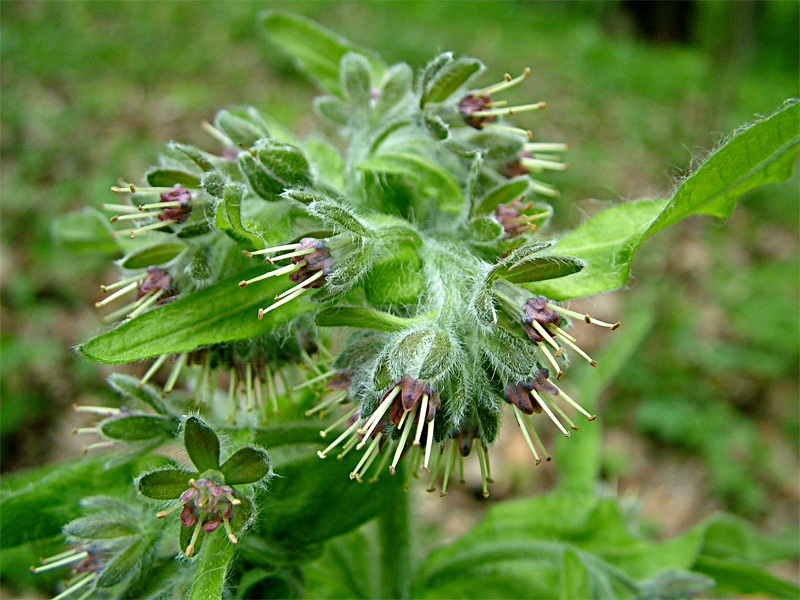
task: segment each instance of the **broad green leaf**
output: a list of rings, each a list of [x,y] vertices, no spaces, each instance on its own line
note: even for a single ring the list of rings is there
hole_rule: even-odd
[[[222,598],[228,571],[233,562],[236,546],[230,542],[224,533],[224,527],[219,527],[217,531],[205,536],[209,538],[205,544],[205,548],[198,554],[197,567],[193,584],[187,596],[187,600],[213,600]]]
[[[136,250],[123,258],[119,264],[122,268],[129,269],[143,269],[148,267],[161,265],[168,262],[178,256],[188,246],[181,242],[165,242]]]
[[[0,535],[5,549],[36,540],[40,540],[59,535],[64,524],[82,515],[80,502],[83,498],[97,494],[98,490],[110,495],[123,495],[130,490],[133,478],[143,467],[135,462],[123,464],[110,469],[104,469],[104,464],[109,460],[107,455],[89,459],[82,459],[12,474],[0,479]],[[150,463],[158,464],[157,460],[149,459]]]
[[[644,200],[618,205],[597,214],[560,239],[554,251],[571,255],[586,261],[587,267],[581,272],[562,280],[529,286],[531,290],[556,299],[566,299],[613,289],[627,283],[633,255],[644,240],[654,233],[694,213],[709,214],[723,217],[731,215],[739,196],[763,184],[782,182],[790,177],[800,144],[800,104],[794,102],[767,118],[743,129],[721,146],[681,184],[671,199]]]
[[[178,423],[174,420],[160,416],[144,415],[133,415],[129,416],[123,416],[105,420],[98,426],[104,436],[111,439],[125,441],[143,441],[158,438],[165,438],[174,434]]]
[[[746,594],[752,594],[756,595],[767,594],[773,597],[791,600],[800,597],[800,587],[789,581],[776,577],[767,571],[748,564],[702,555],[695,563],[693,570],[706,574],[716,580],[720,592],[737,595]]]
[[[499,270],[498,275],[513,283],[526,283],[554,279],[577,273],[586,266],[582,260],[569,256],[539,256],[511,265],[506,268]]]
[[[385,67],[377,56],[354,45],[337,34],[304,17],[284,12],[271,11],[264,14],[263,23],[272,41],[297,62],[299,67],[328,92],[340,96],[342,92],[339,75],[340,62],[343,56],[349,52],[356,52],[368,58],[374,80],[379,81]]]
[[[421,155],[406,153],[384,153],[367,159],[357,165],[358,170],[405,175],[418,182],[422,198],[435,198],[441,210],[458,215],[463,207],[464,197],[460,183],[448,170],[435,162]]]
[[[382,331],[402,331],[415,323],[419,320],[400,317],[381,311],[368,308],[347,306],[337,306],[321,310],[316,316],[316,324],[325,327],[333,327],[344,326],[377,330]]]
[[[200,473],[209,470],[219,470],[220,452],[220,444],[218,436],[211,427],[197,417],[191,416],[185,420],[183,434],[185,450],[194,465]]]
[[[492,213],[500,204],[504,204],[512,201],[525,194],[530,185],[529,177],[525,176],[511,179],[499,185],[488,192],[481,199],[477,201],[473,210],[473,215],[486,215]]]
[[[173,187],[174,184],[179,184],[189,188],[200,188],[200,177],[195,174],[174,169],[154,168],[146,173],[146,178],[149,185],[155,187]]]
[[[54,220],[53,233],[61,246],[70,251],[78,252],[87,251],[109,253],[120,253],[120,247],[111,234],[113,230],[107,218],[98,211],[90,208],[84,208],[83,210],[59,216]]]
[[[225,476],[225,485],[250,484],[257,483],[269,475],[271,471],[270,459],[266,451],[260,448],[246,447],[237,451],[222,464],[219,471]]]
[[[323,439],[319,434],[320,426],[308,423],[295,423],[271,427],[259,431],[253,442],[268,448],[276,476],[259,502],[260,506],[258,532],[276,543],[292,547],[320,542],[347,532],[378,515],[403,485],[401,477],[392,477],[387,470],[381,472],[379,482],[359,484],[349,477],[361,456],[361,452],[351,452],[341,460],[336,460],[336,451],[323,461],[315,454],[333,440],[333,433]]]
[[[484,67],[478,59],[462,57],[448,62],[440,68],[427,80],[422,94],[420,106],[423,106],[429,102],[442,102],[448,98],[474,75]]]
[[[242,288],[237,283],[264,273],[264,268],[256,268],[229,277],[168,304],[154,309],[124,323],[118,327],[79,346],[77,351],[93,361],[108,363],[124,363],[165,354],[186,352],[205,345],[256,337],[268,333],[278,326],[291,320],[297,315],[314,309],[314,305],[303,296],[265,314],[262,320],[257,319],[258,309],[272,304],[272,298],[289,287],[291,283],[278,278],[257,282]]]
[[[162,415],[168,415],[169,411],[162,399],[160,393],[156,391],[154,387],[148,384],[141,384],[138,378],[122,373],[113,373],[108,377],[108,382],[111,387],[125,396],[131,398],[138,400],[150,406],[158,413]]]
[[[142,495],[148,498],[159,500],[177,500],[180,495],[189,488],[189,479],[193,477],[197,477],[198,473],[188,472],[173,468],[163,468],[142,474],[136,481],[137,488]]]

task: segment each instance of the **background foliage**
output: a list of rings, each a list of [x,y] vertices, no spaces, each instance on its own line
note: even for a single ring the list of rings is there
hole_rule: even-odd
[[[2,15],[2,318],[2,466],[5,471],[75,456],[79,447],[66,434],[80,422],[68,408],[76,401],[105,404],[116,401],[106,390],[102,368],[74,357],[67,350],[100,328],[99,318],[89,308],[99,294],[98,283],[112,279],[105,258],[69,253],[52,242],[51,223],[55,214],[108,200],[108,185],[143,171],[167,139],[208,144],[198,124],[223,106],[248,102],[305,133],[315,124],[310,108],[314,90],[265,38],[255,16],[270,3],[148,3],[6,3]],[[605,452],[598,465],[603,478],[642,518],[642,528],[660,537],[684,532],[720,507],[747,518],[776,540],[796,534],[798,464],[798,197],[796,180],[762,189],[747,197],[724,227],[699,217],[650,240],[636,261],[631,289],[591,300],[591,312],[618,313],[625,322],[640,323],[642,345],[632,349],[607,391],[586,377],[587,397],[598,397],[605,424]],[[645,39],[622,5],[503,3],[402,3],[292,3],[292,9],[307,14],[362,46],[379,49],[386,62],[406,60],[418,68],[439,50],[479,56],[495,74],[531,66],[534,74],[514,99],[547,100],[548,113],[534,130],[538,138],[570,140],[570,170],[556,181],[563,195],[554,208],[559,228],[575,224],[604,205],[603,201],[664,195],[677,175],[724,133],[798,94],[798,6],[794,3],[694,4],[687,40]],[[562,446],[552,466],[533,470],[515,435],[505,435],[493,500],[549,489],[559,476],[580,473],[586,454]],[[418,498],[424,546],[433,546],[462,532],[487,509],[469,485],[443,503]],[[446,556],[425,573],[447,572]],[[796,564],[786,563],[781,573],[796,578]],[[564,568],[576,568],[567,552]]]

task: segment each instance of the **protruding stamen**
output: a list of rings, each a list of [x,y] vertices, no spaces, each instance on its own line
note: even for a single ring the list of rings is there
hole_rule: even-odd
[[[534,172],[542,172],[545,170],[558,170],[563,171],[569,169],[569,164],[561,162],[546,160],[539,158],[530,158],[524,157],[519,160],[522,166]]]
[[[92,444],[86,446],[82,449],[81,454],[85,456],[88,452],[93,450],[109,448],[115,445],[115,441],[103,441],[105,442],[100,442]]]
[[[321,270],[316,273],[304,281],[299,283],[290,289],[283,292],[275,297],[275,300],[278,300],[294,293],[308,286],[319,278],[324,276],[324,272]]]
[[[183,352],[175,363],[161,394],[166,395],[172,392],[179,376],[188,359],[188,354]]]
[[[365,434],[365,439],[369,437],[386,411],[389,409],[394,399],[401,391],[401,387],[398,385],[393,388],[389,394],[383,401],[375,411],[367,420],[359,430],[359,433]],[[365,441],[359,445],[359,449],[365,445]]]
[[[434,467],[431,471],[431,476],[430,487],[426,491],[430,493],[435,492],[435,485],[438,475],[439,470],[441,466],[443,455],[450,441],[451,440],[446,440],[444,446],[440,450],[436,457],[436,461]]]
[[[445,470],[443,478],[443,483],[442,490],[439,497],[445,497],[447,493],[447,488],[451,472],[455,466],[456,458],[457,455],[455,442],[448,445],[448,450],[450,454],[445,460]]]
[[[569,396],[560,388],[554,384],[553,384],[559,392],[559,395],[563,397],[566,401],[579,411],[586,416],[589,421],[592,421],[596,419],[596,415],[592,415],[589,413],[575,401]]]
[[[418,446],[420,445],[421,436],[424,424],[425,424],[427,415],[427,409],[429,398],[428,394],[423,394],[422,399],[422,404],[421,409],[419,413],[419,418],[413,445]]]
[[[204,131],[213,137],[218,141],[224,146],[234,148],[236,147],[236,144],[226,135],[207,121],[204,121],[200,124]]]
[[[159,229],[164,226],[174,223],[179,222],[176,220],[171,220],[167,220],[159,221],[152,224],[137,228],[130,231],[130,237],[133,238],[140,232]]]
[[[367,481],[370,483],[374,483],[378,481],[380,474],[384,469],[389,459],[392,455],[392,446],[388,444],[383,453],[383,457],[375,471],[375,475]]]
[[[323,430],[320,431],[320,437],[326,437],[328,433],[337,428],[344,423],[348,421],[350,417],[354,414],[358,407],[354,407],[349,411],[347,412],[334,422]]]
[[[530,186],[532,190],[543,195],[554,198],[560,198],[560,193],[556,187],[551,185],[547,184],[531,179]]]
[[[535,390],[531,390],[530,392],[536,399],[542,407],[549,418],[553,421],[566,437],[570,437],[570,434],[564,427],[561,423],[555,416],[546,403],[541,395]]]
[[[129,284],[110,295],[104,299],[95,303],[95,306],[98,308],[102,307],[112,302],[122,296],[138,288],[138,280]]]
[[[428,471],[428,467],[431,451],[433,445],[434,435],[434,427],[435,419],[434,419],[427,423],[427,440],[425,454],[425,459],[423,465],[423,470]]]
[[[50,570],[85,559],[89,556],[88,551],[83,551],[76,554],[69,555],[64,558],[57,559],[54,557],[48,560],[43,560],[43,565],[39,567],[31,567],[31,571],[38,574],[38,573]],[[63,553],[56,556],[63,557],[68,553]]]
[[[119,186],[114,186],[110,189],[116,193],[152,193],[159,194],[173,191],[173,187],[138,187],[131,183],[121,181]]]
[[[155,516],[160,519],[186,505],[191,500],[187,500],[178,503],[168,509],[160,511]]]
[[[156,293],[149,293],[142,297],[147,299],[137,308],[127,315],[127,318],[130,319],[135,318],[149,308],[159,300],[167,291],[163,289],[159,289]]]
[[[513,410],[519,426],[527,443],[535,458],[536,465],[540,464],[541,460],[531,439],[523,413],[514,405],[512,405]]]
[[[613,324],[598,320],[586,314],[579,313],[553,303],[547,303],[547,307],[571,317],[583,320],[589,324],[594,324],[603,327],[610,328],[611,330],[615,330],[620,327],[620,322],[613,323]]]
[[[556,330],[556,335],[561,339],[569,346],[589,362],[593,367],[597,367],[597,362],[594,360],[572,341],[562,333]]]
[[[82,412],[100,415],[101,416],[115,416],[121,414],[122,411],[120,409],[108,407],[102,407],[82,405],[73,405],[74,410],[77,412]]]
[[[231,543],[235,544],[239,543],[237,537],[233,533],[229,521],[223,510],[222,517],[224,526],[228,537]]]
[[[189,544],[186,549],[185,554],[188,557],[192,557],[194,553],[195,549],[195,545],[199,536],[205,517],[205,515],[201,513]]]
[[[103,210],[107,210],[122,213],[133,213],[138,212],[138,208],[135,206],[121,204],[105,203],[101,203],[99,207]]]
[[[329,398],[319,404],[313,408],[304,412],[305,416],[310,416],[315,413],[323,410],[330,406],[337,404],[346,398],[346,392],[342,390],[342,392],[335,394]]]
[[[498,108],[494,109],[475,111],[469,116],[476,117],[486,117],[506,115],[511,115],[522,112],[526,112],[546,108],[546,102],[539,102],[532,104]]]
[[[380,431],[375,437],[371,443],[370,446],[360,459],[355,468],[350,474],[350,479],[356,479],[361,483],[361,476],[359,471],[364,464],[372,456],[373,452],[377,452],[380,441],[383,435]]]
[[[523,146],[525,150],[533,153],[536,152],[564,152],[569,150],[569,144],[565,143],[546,143],[538,142],[536,143],[527,143]]]
[[[398,427],[402,428],[401,437],[389,470],[392,475],[395,475],[396,466],[402,454],[409,436],[413,424],[414,418],[418,410],[418,405],[417,405],[409,412],[404,412],[403,419],[405,419],[405,423],[401,422]]]
[[[488,480],[486,466],[484,457],[481,451],[477,451],[478,458],[481,471],[482,485],[482,493],[484,497],[489,497],[488,484]]]
[[[132,220],[143,220],[147,218],[152,215],[142,215],[138,210],[134,213],[128,213],[121,215],[115,215],[110,218],[109,222],[113,224],[119,221]]]
[[[317,251],[317,247],[313,247],[300,250],[274,257],[271,257],[271,261],[275,262],[281,260],[292,258],[299,256],[303,256]]]
[[[167,354],[162,354],[157,358],[144,375],[141,380],[137,383],[137,387],[141,387],[146,384],[149,380],[158,370],[166,361],[168,356]]]
[[[481,439],[479,446],[479,451],[483,451],[485,459],[486,468],[487,474],[487,483],[494,483],[492,476],[490,459],[489,450],[488,448]],[[463,470],[462,472],[462,480],[463,478]]]
[[[106,285],[101,285],[101,291],[105,293],[111,291],[120,287],[125,286],[132,282],[138,282],[146,278],[148,274],[144,273],[139,275],[138,275],[118,281],[112,284]]]
[[[544,339],[548,343],[553,346],[556,352],[556,356],[560,356],[563,350],[554,339],[551,333],[546,330],[537,320],[533,319],[531,324]]]
[[[267,313],[277,308],[282,305],[291,301],[308,291],[311,288],[301,288],[292,294],[283,298],[266,308],[260,308],[258,314],[259,321],[264,318],[262,317]]]
[[[82,427],[73,429],[72,433],[79,435],[91,434],[102,435],[102,430],[96,427]]]
[[[556,370],[556,379],[560,380],[563,376],[563,371],[555,360],[555,359],[549,351],[546,346],[540,345],[539,347]]]
[[[342,460],[344,456],[346,456],[352,449],[356,447],[356,445],[359,441],[358,436],[353,436],[345,443],[342,449],[342,452],[337,456],[337,460]]]
[[[249,257],[283,251],[290,250],[295,250],[301,247],[301,244],[297,243],[295,244],[290,244],[277,246],[260,250],[252,251],[243,251],[244,254]]]
[[[181,201],[169,201],[167,202],[162,202],[147,204],[143,204],[138,206],[138,211],[144,212],[148,210],[168,208],[179,207],[184,206],[185,203]]]
[[[317,453],[319,457],[324,459],[330,451],[340,444],[339,443],[352,434],[357,430],[360,422],[356,421],[330,445],[326,449],[322,451]]]
[[[242,287],[272,277],[280,276],[286,274],[290,274],[305,266],[304,260],[300,263],[286,266],[273,271],[268,271],[268,272],[249,280],[242,280],[237,286]]]
[[[507,73],[502,82],[488,86],[478,91],[472,92],[472,96],[476,96],[490,95],[514,86],[522,81],[530,75],[530,68],[526,67],[521,75],[512,79]]]
[[[531,131],[516,127],[510,126],[500,125],[493,123],[489,123],[483,127],[491,128],[502,131],[506,131],[514,133],[521,134],[526,136],[528,140],[532,139],[533,135]]]
[[[560,407],[554,400],[553,402],[553,407],[558,414],[565,420],[571,429],[575,430],[579,429],[564,411]]]
[[[76,591],[84,587],[90,583],[94,580],[95,573],[89,572],[82,578],[77,580],[69,586],[62,592],[53,598],[52,600],[62,600]]]
[[[296,386],[290,387],[289,390],[293,392],[303,388],[325,380],[337,374],[336,370],[322,373],[322,374],[318,376],[308,380]]]

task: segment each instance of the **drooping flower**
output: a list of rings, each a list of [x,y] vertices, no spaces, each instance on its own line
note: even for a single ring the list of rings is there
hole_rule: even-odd
[[[127,184],[123,187],[115,186],[111,190],[118,193],[130,192],[132,194],[142,193],[147,194],[159,194],[160,202],[134,205],[104,204],[100,206],[106,210],[112,210],[120,213],[111,217],[110,222],[115,223],[129,220],[137,222],[145,222],[145,224],[130,230],[130,237],[134,237],[140,232],[159,229],[166,225],[184,223],[189,217],[192,210],[192,194],[190,190],[177,183],[171,188],[154,187],[148,188],[137,187],[132,184]],[[152,219],[157,216],[157,220]]]

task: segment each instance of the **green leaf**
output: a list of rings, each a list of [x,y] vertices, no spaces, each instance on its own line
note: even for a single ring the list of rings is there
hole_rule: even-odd
[[[211,427],[197,417],[191,416],[185,420],[183,434],[185,450],[194,465],[200,473],[209,470],[219,470],[220,450],[220,444],[218,436]]]
[[[437,115],[433,114],[428,111],[424,111],[423,114],[424,124],[428,130],[435,139],[440,141],[445,140],[450,136],[450,131],[449,127],[442,118]]]
[[[200,178],[198,175],[184,171],[173,169],[155,168],[147,172],[146,178],[149,185],[155,187],[173,187],[174,184],[179,184],[189,188],[200,188]]]
[[[148,267],[161,265],[168,262],[178,256],[188,246],[181,242],[165,242],[158,244],[138,249],[124,257],[119,264],[122,268],[129,269],[143,269]]]
[[[386,153],[371,157],[355,166],[360,170],[403,175],[410,177],[420,185],[420,193],[423,198],[427,197],[436,199],[441,210],[454,214],[460,214],[464,204],[464,197],[460,183],[448,170],[437,163],[421,155],[405,153]]]
[[[306,142],[305,148],[317,177],[315,178],[332,187],[339,190],[345,189],[346,185],[345,176],[345,165],[344,161],[336,148],[320,139],[315,137],[311,137]]]
[[[776,598],[795,599],[800,597],[800,588],[792,582],[779,578],[764,570],[750,565],[703,555],[695,563],[693,570],[703,573],[715,579],[721,592],[728,592],[736,595],[745,594],[755,594],[760,595],[765,593]]]
[[[175,432],[177,423],[173,420],[161,416],[143,415],[132,415],[107,419],[100,424],[99,428],[104,436],[111,439],[125,441],[142,441],[171,436]]]
[[[191,160],[204,172],[212,171],[216,170],[213,162],[213,158],[211,155],[200,150],[194,146],[175,142],[171,142],[169,145],[170,148],[182,153],[186,155]],[[190,187],[197,187],[196,185]]]
[[[224,534],[223,528],[219,527],[217,531],[206,535],[209,539],[203,552],[199,553],[197,561],[197,567],[193,584],[187,596],[187,600],[210,600],[222,598],[226,579],[234,558],[236,547],[227,538]]]
[[[218,227],[225,230],[231,237],[237,241],[249,244],[251,247],[260,248],[263,244],[263,240],[256,234],[248,230],[242,222],[241,207],[242,200],[246,191],[243,185],[236,183],[226,183],[223,189],[223,197],[221,202],[217,207],[218,216],[223,210],[225,219],[221,220],[224,225],[220,227],[221,222],[217,220]]]
[[[377,56],[354,45],[337,34],[304,17],[284,12],[271,11],[264,14],[263,22],[271,39],[297,62],[298,66],[327,91],[338,96],[342,95],[339,74],[340,61],[347,52],[357,52],[367,57],[375,80],[379,80],[385,67]]]
[[[158,413],[162,415],[166,415],[171,414],[158,391],[152,386],[148,384],[141,385],[138,378],[122,373],[113,373],[108,377],[108,382],[112,388],[129,398],[138,400],[150,406]]]
[[[189,478],[197,477],[197,473],[189,472],[173,468],[162,468],[145,473],[139,476],[136,482],[137,489],[144,496],[156,500],[177,500],[181,494],[189,488]]]
[[[63,531],[68,536],[90,540],[103,539],[113,539],[130,537],[139,534],[139,529],[136,523],[124,521],[122,517],[115,514],[101,513],[78,518],[64,526]],[[125,512],[124,517],[131,517],[131,513]]]
[[[399,63],[389,68],[384,75],[383,81],[380,90],[380,94],[376,102],[373,110],[375,115],[382,116],[403,99],[411,90],[413,77],[413,73],[411,67],[404,63]]]
[[[118,327],[79,346],[78,351],[92,361],[116,364],[140,360],[164,354],[186,352],[205,345],[256,337],[263,335],[300,314],[314,309],[314,305],[303,296],[265,314],[262,320],[257,319],[257,310],[271,303],[271,299],[289,286],[288,282],[275,278],[239,288],[237,283],[264,273],[264,267],[259,267],[232,276],[190,294],[173,302],[149,311],[122,324]]]
[[[222,464],[219,471],[225,476],[225,485],[249,484],[256,483],[262,480],[270,474],[271,470],[270,460],[266,451],[260,448],[246,447],[237,451]]]
[[[123,496],[129,489],[134,475],[141,470],[141,466],[134,462],[120,465],[110,469],[104,469],[104,465],[108,459],[107,455],[91,459],[83,459],[15,473],[2,478],[0,497],[0,537],[2,537],[4,550],[36,540],[46,539],[60,534],[64,524],[82,515],[80,501],[85,497],[95,495],[100,488],[106,494]]]
[[[408,328],[419,320],[419,318],[411,319],[399,317],[385,312],[363,307],[345,306],[336,306],[321,310],[316,316],[316,324],[325,327],[333,327],[344,326],[377,330],[382,331],[400,331]]]
[[[448,62],[427,78],[421,99],[420,107],[430,102],[443,102],[484,67],[478,59],[462,57]]]
[[[514,178],[502,183],[489,191],[479,200],[475,204],[473,211],[473,215],[487,215],[493,212],[501,204],[505,204],[519,198],[526,193],[530,185],[530,179],[526,176]]]
[[[345,125],[348,121],[349,117],[346,106],[338,97],[332,96],[321,96],[314,99],[314,107],[320,115],[340,125]]]
[[[682,183],[670,200],[644,200],[618,205],[599,213],[560,239],[554,250],[584,260],[588,266],[580,273],[552,283],[537,284],[528,289],[555,299],[566,299],[613,289],[627,283],[633,254],[649,235],[694,213],[729,216],[741,195],[763,184],[782,182],[790,177],[800,143],[800,104],[793,102],[769,117],[741,130],[718,149]]]
[[[259,139],[270,137],[269,130],[256,109],[250,107],[244,110],[233,111],[222,110],[217,113],[214,120],[214,126],[225,134],[230,140],[234,147],[241,145],[249,148]]]
[[[357,110],[363,111],[370,107],[372,89],[371,80],[370,65],[366,57],[360,54],[352,52],[349,52],[342,57],[341,64],[341,83],[343,94]]]
[[[360,236],[370,237],[370,231],[355,214],[350,207],[341,202],[330,199],[316,199],[318,195],[314,194],[314,200],[308,206],[308,213],[319,218],[340,230],[344,230]],[[301,198],[293,191],[288,194],[293,198]]]
[[[104,567],[97,580],[97,588],[103,588],[110,587],[134,575],[138,569],[139,564],[148,548],[145,540],[137,540],[124,550],[117,555]]]
[[[586,266],[582,260],[569,256],[548,255],[533,258],[516,263],[500,270],[497,275],[513,283],[527,283],[564,277],[578,272]]]
[[[240,170],[245,176],[254,192],[263,199],[271,201],[279,200],[282,192],[286,189],[311,185],[312,181],[310,166],[302,151],[295,146],[287,143],[268,139],[259,141],[252,150],[255,156],[248,152],[243,152],[239,154],[238,162]]]
[[[83,210],[59,216],[55,219],[53,227],[53,234],[61,246],[70,251],[79,252],[86,251],[110,253],[119,253],[120,247],[112,237],[112,229],[107,218],[98,211],[90,208],[84,208]]]

